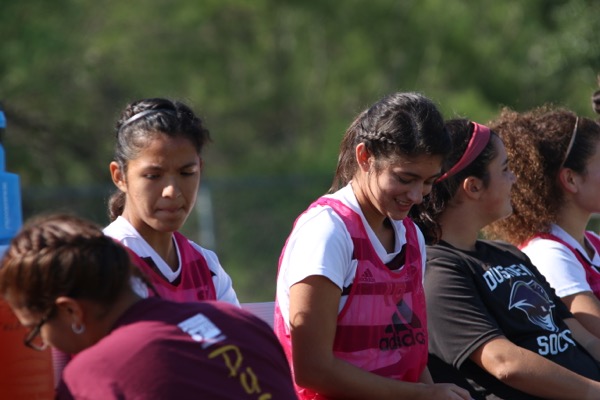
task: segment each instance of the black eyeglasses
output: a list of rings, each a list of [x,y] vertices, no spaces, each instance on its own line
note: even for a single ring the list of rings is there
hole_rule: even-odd
[[[48,321],[52,313],[52,309],[51,311],[41,318],[40,322],[28,333],[24,339],[24,344],[28,347],[34,350],[40,351],[44,351],[48,346],[48,344],[44,342],[40,334],[42,326]]]

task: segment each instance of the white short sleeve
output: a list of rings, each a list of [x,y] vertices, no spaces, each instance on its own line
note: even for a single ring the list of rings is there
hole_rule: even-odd
[[[592,290],[587,282],[584,268],[573,252],[566,246],[554,240],[538,238],[534,238],[522,250],[531,260],[532,262],[544,276],[550,285],[555,289],[556,293],[559,297],[563,297]]]
[[[352,259],[353,247],[351,238],[341,218],[329,207],[318,206],[309,210],[299,218],[287,242],[281,261],[277,282],[277,297],[284,320],[288,321],[289,303],[289,289],[295,284],[310,276],[316,275],[326,277],[342,290],[346,286],[352,283],[356,271],[357,261]],[[344,305],[340,302],[340,309]]]
[[[233,288],[232,281],[230,277],[221,265],[218,257],[215,252],[206,249],[200,246],[193,241],[189,241],[194,248],[202,254],[206,261],[209,269],[216,275],[212,277],[215,288],[217,300],[223,301],[235,305],[239,307],[241,305]]]

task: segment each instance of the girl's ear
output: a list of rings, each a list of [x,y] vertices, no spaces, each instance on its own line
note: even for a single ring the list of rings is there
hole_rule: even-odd
[[[125,176],[118,163],[113,160],[109,165],[110,172],[113,183],[118,187],[121,191],[126,192],[127,187],[126,183]]]
[[[61,317],[64,318],[73,323],[79,324],[83,323],[84,311],[82,307],[79,302],[72,298],[67,296],[60,296],[55,300],[55,304],[58,310]]]
[[[577,184],[578,180],[576,174],[572,169],[568,168],[561,168],[557,178],[561,187],[565,192],[570,193],[577,193],[578,189]]]
[[[477,199],[480,197],[483,190],[483,183],[481,179],[471,176],[463,179],[462,188],[468,198]]]
[[[359,168],[365,172],[368,172],[370,167],[369,160],[370,162],[371,155],[367,149],[364,143],[359,143],[355,149],[355,155]]]

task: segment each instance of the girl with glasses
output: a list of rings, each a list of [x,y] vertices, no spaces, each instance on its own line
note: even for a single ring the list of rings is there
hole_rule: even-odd
[[[144,278],[132,263],[129,251],[90,222],[72,216],[54,215],[32,220],[15,236],[0,266],[0,293],[23,326],[32,328],[25,340],[25,345],[40,350],[49,345],[65,353],[77,355],[67,364],[57,390],[57,399],[173,399],[196,398],[218,399],[296,398],[285,355],[271,328],[260,319],[234,305],[223,302],[176,303],[156,297],[142,298],[131,287],[131,277]]]

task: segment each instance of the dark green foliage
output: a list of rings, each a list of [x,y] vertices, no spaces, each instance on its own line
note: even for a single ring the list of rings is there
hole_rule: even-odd
[[[5,108],[9,125],[4,141],[7,152],[7,169],[22,176],[25,215],[66,207],[105,224],[103,207],[110,182],[107,166],[112,157],[113,125],[125,103],[141,97],[172,97],[188,103],[206,119],[214,141],[206,150],[206,177],[214,182],[216,246],[225,267],[244,290],[240,298],[270,299],[257,293],[273,281],[277,258],[295,215],[329,186],[343,132],[356,113],[385,94],[399,90],[419,90],[438,103],[447,117],[466,116],[486,123],[504,105],[523,110],[549,101],[568,106],[583,115],[593,116],[590,101],[600,67],[600,2],[588,0],[472,1],[413,0],[405,1],[264,0],[138,1],[23,0],[3,2],[0,18],[0,100]],[[304,174],[324,178],[298,187],[280,184],[281,193],[275,194],[250,176],[275,176],[274,181]],[[243,189],[218,188],[217,182],[247,182]],[[62,192],[65,197],[45,195]],[[191,220],[189,230],[197,230]]]

